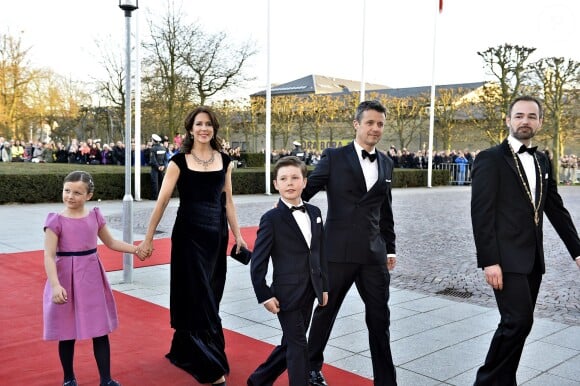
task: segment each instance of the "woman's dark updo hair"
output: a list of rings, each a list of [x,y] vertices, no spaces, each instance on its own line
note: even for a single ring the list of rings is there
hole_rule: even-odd
[[[190,113],[188,115],[185,120],[184,125],[185,133],[185,137],[182,143],[181,152],[186,153],[190,153],[193,147],[194,142],[193,135],[192,136],[194,122],[197,115],[201,113],[207,113],[209,116],[212,124],[213,130],[213,136],[210,141],[210,145],[214,150],[221,151],[222,147],[221,145],[221,141],[218,136],[219,123],[216,115],[213,110],[209,107],[205,106],[200,106]]]

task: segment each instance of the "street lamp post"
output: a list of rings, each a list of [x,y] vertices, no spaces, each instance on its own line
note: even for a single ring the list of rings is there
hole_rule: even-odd
[[[131,12],[138,8],[138,0],[119,0],[119,7],[123,10],[125,15],[126,35],[126,58],[125,81],[125,193],[123,199],[123,240],[128,243],[133,243],[133,199],[131,192],[131,70]],[[123,279],[125,283],[132,283],[133,279],[133,254],[123,253]]]

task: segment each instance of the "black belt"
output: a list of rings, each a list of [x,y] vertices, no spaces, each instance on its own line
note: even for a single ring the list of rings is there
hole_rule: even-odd
[[[83,251],[75,252],[66,252],[60,251],[56,252],[56,255],[59,256],[83,256],[92,254],[97,252],[97,248],[92,249]]]

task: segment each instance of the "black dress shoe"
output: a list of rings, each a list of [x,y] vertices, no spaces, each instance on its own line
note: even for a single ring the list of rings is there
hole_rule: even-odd
[[[321,371],[318,371],[314,370],[309,372],[309,382],[311,386],[328,386],[324,377]]]

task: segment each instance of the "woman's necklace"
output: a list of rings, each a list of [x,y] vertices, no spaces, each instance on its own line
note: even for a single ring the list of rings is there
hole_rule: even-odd
[[[526,183],[521,171],[517,157],[511,145],[510,144],[510,149],[515,162],[519,177],[524,187],[529,199],[533,209],[534,213],[534,221],[537,227],[539,224],[539,208],[542,200],[543,188],[543,182],[541,170],[537,156],[533,153],[533,157],[536,163],[539,172],[540,184],[540,194],[537,206],[535,203],[532,195],[530,189]]]
[[[198,164],[203,166],[205,168],[203,169],[208,169],[209,165],[213,163],[214,159],[214,153],[213,149],[212,152],[211,156],[208,160],[204,160],[197,157],[192,149],[191,153],[194,159]]]

